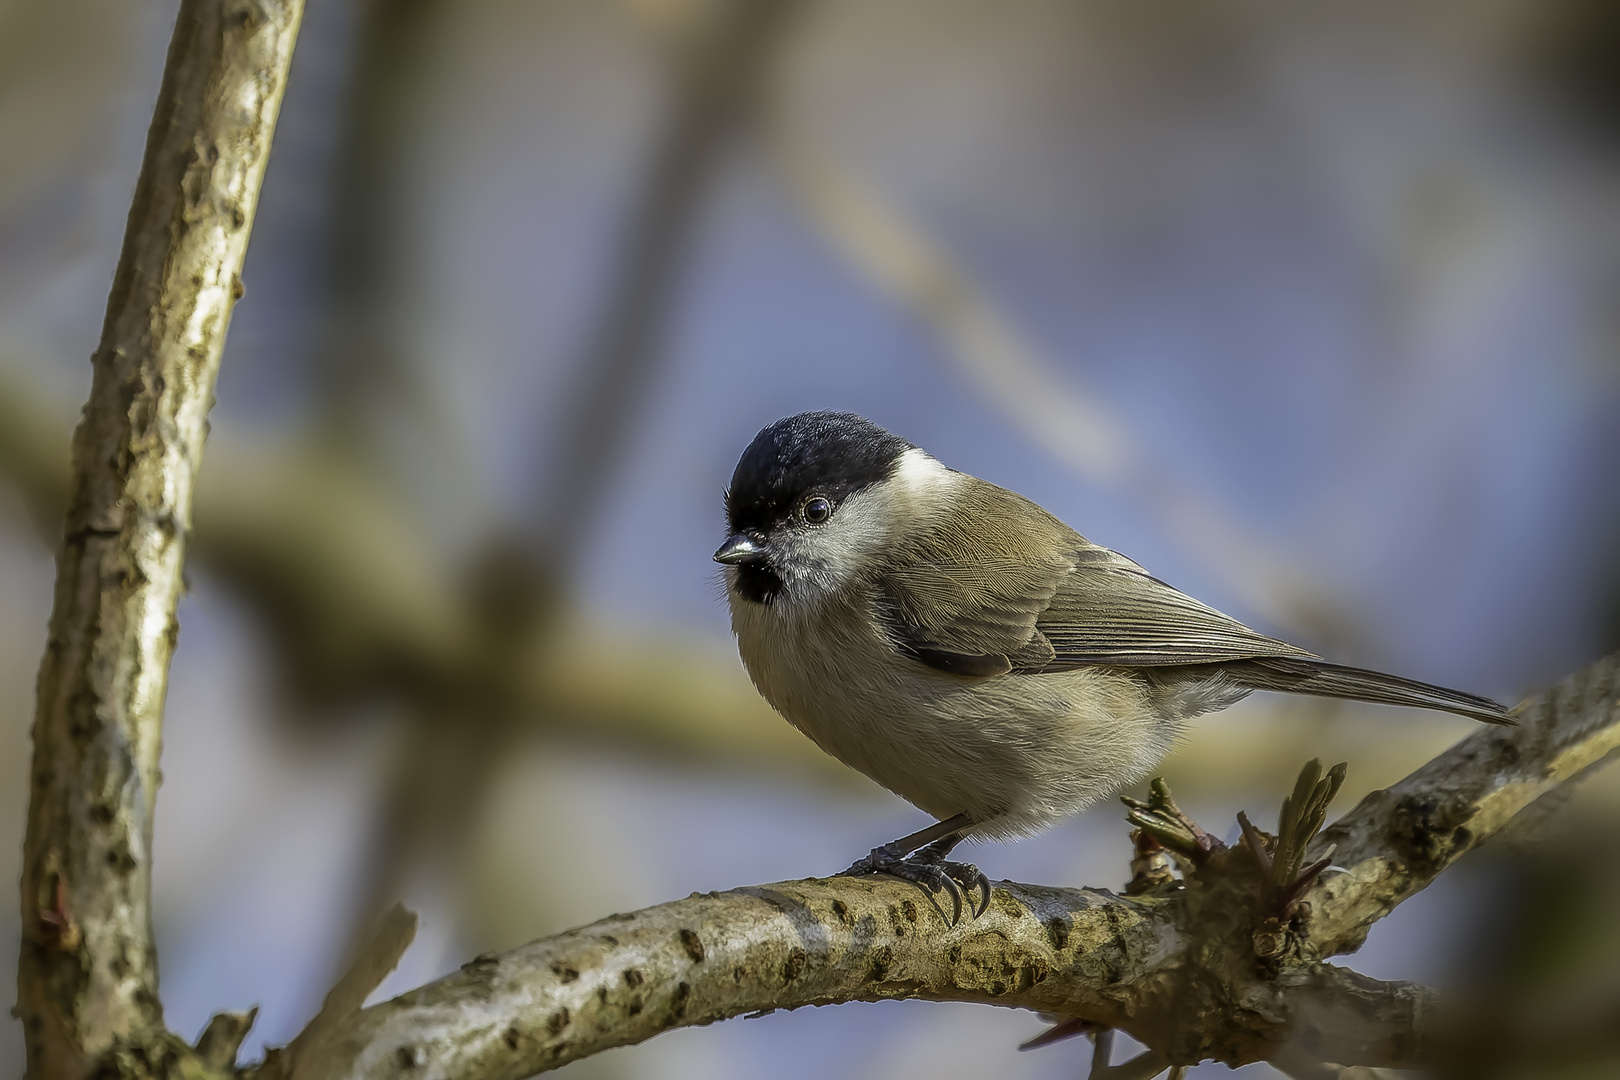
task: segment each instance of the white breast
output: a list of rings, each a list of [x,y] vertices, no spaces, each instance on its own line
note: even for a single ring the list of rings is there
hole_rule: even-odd
[[[1179,731],[1155,714],[1139,681],[1121,669],[1093,668],[1063,673],[969,678],[942,673],[896,652],[882,637],[871,614],[872,596],[849,567],[830,568],[812,592],[785,595],[770,605],[755,604],[727,589],[742,661],[760,692],[779,712],[826,751],[937,818],[964,812],[974,816],[976,835],[1004,837],[1034,832],[1145,775],[1166,753]]]

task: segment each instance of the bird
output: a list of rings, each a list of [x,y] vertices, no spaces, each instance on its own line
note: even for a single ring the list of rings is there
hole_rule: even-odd
[[[989,881],[977,867],[947,858],[963,839],[1011,839],[1031,835],[1146,776],[1170,751],[1191,721],[1262,689],[1441,710],[1496,724],[1515,724],[1512,714],[1489,698],[1384,673],[1330,663],[1312,652],[1261,633],[1162,582],[1126,556],[1090,541],[1036,503],[1012,491],[947,466],[915,445],[853,412],[811,411],[783,418],[761,429],[741,455],[723,499],[728,535],[712,558],[721,565],[731,624],[743,665],[765,701],[821,748],[935,818],[934,825],[873,849],[842,874],[895,874],[934,894],[949,893],[960,917],[963,888],[975,894],[974,917],[989,904]]]

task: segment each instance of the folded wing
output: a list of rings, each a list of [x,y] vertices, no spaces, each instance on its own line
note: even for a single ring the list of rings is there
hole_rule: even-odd
[[[979,484],[957,514],[899,540],[877,585],[878,614],[899,649],[934,667],[964,675],[1049,671],[1096,664],[1131,666],[1190,665],[1260,657],[1313,658],[1313,654],[1264,635],[1153,578],[1130,559],[1093,544],[1028,500],[991,484]]]

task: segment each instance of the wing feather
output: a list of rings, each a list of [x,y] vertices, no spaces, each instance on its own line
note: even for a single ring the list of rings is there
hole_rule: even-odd
[[[877,582],[877,612],[898,649],[935,668],[967,676],[1063,670],[1090,665],[1158,666],[1196,664],[1265,657],[1316,658],[1312,654],[1258,632],[1154,578],[1130,559],[1090,542],[1033,503],[1009,491],[977,480],[965,493],[955,513],[898,541]]]
[[[1264,657],[1316,658],[1312,653],[1263,634],[1165,584],[1134,565],[1127,567],[1099,565],[1078,567],[1057,592],[1036,623],[1055,650],[1048,670],[1098,664],[1137,666],[1185,665]]]

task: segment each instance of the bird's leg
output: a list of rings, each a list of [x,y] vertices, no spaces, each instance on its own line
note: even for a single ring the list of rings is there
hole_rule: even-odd
[[[960,834],[973,824],[971,818],[964,813],[942,820],[914,833],[873,849],[867,856],[857,861],[837,876],[855,876],[888,871],[890,866],[902,862],[913,852],[938,840]]]
[[[931,902],[935,891],[945,891],[953,901],[953,913],[949,919],[952,924],[960,920],[963,906],[963,890],[968,889],[981,895],[971,912],[976,919],[988,908],[991,892],[989,880],[977,867],[970,864],[947,861],[946,856],[963,838],[964,832],[974,824],[967,814],[958,814],[908,836],[874,849],[865,857],[855,862],[838,876],[856,876],[877,873],[885,873],[913,882],[928,891]]]

